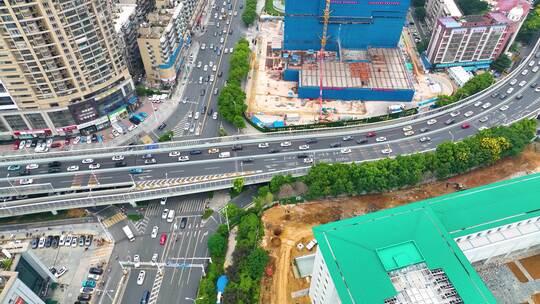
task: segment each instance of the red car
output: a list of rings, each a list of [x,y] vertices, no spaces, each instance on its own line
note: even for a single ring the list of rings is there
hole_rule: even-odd
[[[51,148],[57,148],[62,147],[62,144],[59,142],[54,142],[53,144],[52,142]]]
[[[160,238],[160,245],[163,245],[161,246],[165,245],[165,244],[167,240],[167,234],[165,233],[163,233]]]
[[[373,132],[368,132],[366,136],[367,137],[375,137],[376,135],[376,133],[372,131]]]
[[[69,137],[64,140],[64,145],[69,145],[71,141],[71,140]]]
[[[462,129],[466,129],[470,127],[470,124],[467,122],[466,122],[462,124],[461,127]]]

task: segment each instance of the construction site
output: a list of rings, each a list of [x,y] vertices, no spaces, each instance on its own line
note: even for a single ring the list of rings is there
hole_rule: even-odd
[[[311,124],[321,122],[362,119],[423,106],[427,109],[430,100],[441,94],[452,94],[455,88],[450,79],[444,74],[425,74],[420,63],[414,44],[404,31],[397,48],[369,48],[362,50],[341,49],[340,51],[324,51],[322,57],[320,51],[283,50],[284,21],[272,20],[260,23],[260,32],[257,42],[247,92],[248,115],[254,123],[270,128],[301,124]]]

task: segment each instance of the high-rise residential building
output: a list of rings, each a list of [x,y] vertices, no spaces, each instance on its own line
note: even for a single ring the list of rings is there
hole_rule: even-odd
[[[488,2],[492,7],[492,11],[500,13],[506,16],[509,22],[508,27],[508,38],[506,44],[505,51],[507,51],[513,43],[531,8],[531,3],[526,0],[494,0]]]
[[[147,84],[154,87],[174,85],[178,73],[183,63],[183,54],[189,45],[191,34],[189,30],[189,25],[194,21],[194,14],[200,1],[196,0],[183,0],[181,1],[156,1],[156,5],[155,10],[148,14],[147,22],[141,24],[138,33],[138,37],[137,41],[145,70]]]
[[[328,38],[326,49],[336,51],[340,48],[349,49],[364,49],[369,47],[382,48],[392,48],[397,46],[402,30],[410,3],[410,0],[396,1],[379,1],[375,0],[363,1],[343,1],[331,1],[328,29]],[[323,29],[322,17],[324,13],[326,1],[322,0],[307,1],[303,0],[287,0],[285,7],[284,50],[319,50],[321,45],[321,37]]]
[[[508,39],[508,20],[502,13],[489,13],[484,16],[465,16],[460,18],[452,17],[447,17],[439,18],[433,31],[427,51],[427,58],[432,68],[445,68],[453,66],[469,66],[473,68],[488,68],[491,62],[501,54]]]
[[[318,226],[313,229],[318,245],[314,258],[310,255],[304,257],[313,261],[311,276],[309,294],[313,304],[327,304],[378,303],[391,304],[424,303],[456,304],[471,303],[494,304],[498,302],[471,264],[503,263],[518,255],[523,256],[536,253],[540,245],[540,213],[538,209],[537,190],[540,186],[540,174],[534,174],[397,207]]]
[[[85,134],[101,129],[110,125],[109,117],[120,109],[126,107],[134,89],[132,81],[124,60],[114,28],[111,1],[93,0],[10,0],[0,2],[0,79],[14,101],[18,110],[0,110],[0,135],[10,134],[20,137],[81,132]]]
[[[425,2],[426,16],[425,21],[427,30],[433,29],[436,24],[437,20],[442,17],[462,17],[462,14],[459,8],[453,0],[429,0]]]

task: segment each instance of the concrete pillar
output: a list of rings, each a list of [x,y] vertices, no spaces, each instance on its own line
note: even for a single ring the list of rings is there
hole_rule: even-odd
[[[130,201],[129,203],[132,207],[136,208],[134,207],[137,207],[137,205],[136,201]]]
[[[58,211],[54,210],[53,210],[50,212],[54,215],[58,215]]]

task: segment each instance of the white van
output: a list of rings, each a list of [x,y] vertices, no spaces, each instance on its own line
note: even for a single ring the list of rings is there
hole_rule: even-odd
[[[219,154],[219,158],[229,158],[231,154],[229,153],[231,152],[222,152],[220,153]]]
[[[203,76],[199,77],[199,84],[202,84],[203,82],[203,77],[201,77]]]
[[[174,221],[175,215],[175,211],[173,210],[169,210],[169,212],[167,218],[167,222],[172,223]]]

